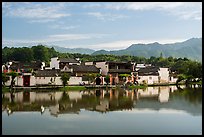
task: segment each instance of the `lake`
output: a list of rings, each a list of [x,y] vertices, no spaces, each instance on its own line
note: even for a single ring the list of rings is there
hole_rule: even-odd
[[[202,135],[202,88],[187,88],[183,86],[179,89],[175,86],[162,86],[160,87],[156,86],[143,89],[128,90],[122,89],[101,89],[81,91],[71,91],[63,92],[51,90],[49,91],[40,91],[26,90],[14,93],[14,96],[9,93],[2,94],[2,134],[5,135],[17,134],[28,135],[34,134],[41,135],[54,134],[61,135],[65,134],[70,135],[131,135]]]

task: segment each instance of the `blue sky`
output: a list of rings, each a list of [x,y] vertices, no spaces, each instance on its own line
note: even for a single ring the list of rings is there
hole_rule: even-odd
[[[70,48],[88,48],[96,50],[102,49],[109,50],[115,50],[127,48],[132,44],[141,43],[153,43],[151,42],[168,43],[181,42],[193,37],[198,38],[202,37],[202,2],[122,2],[55,2],[2,2],[2,45],[19,46],[28,46],[40,44],[44,44],[50,46],[55,45]]]

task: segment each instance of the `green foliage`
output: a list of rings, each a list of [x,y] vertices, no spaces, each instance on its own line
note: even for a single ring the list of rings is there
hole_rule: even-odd
[[[70,91],[71,89],[71,91],[75,90],[73,91],[85,90],[87,88],[84,86],[67,86],[62,89],[62,87],[60,90]]]
[[[67,81],[69,81],[70,77],[71,76],[67,73],[62,73],[61,78],[60,78],[62,82],[64,87],[67,85]]]
[[[85,75],[87,76],[90,83],[94,82],[96,77],[97,77],[98,74],[94,73],[89,73]]]
[[[187,79],[186,78],[186,75],[182,74],[180,74],[179,73],[178,78],[176,82],[176,84],[177,84],[183,80]]]
[[[41,61],[45,61],[45,62],[49,60],[48,49],[49,48],[47,48],[42,45],[37,45],[39,46],[33,46],[32,48],[34,56],[34,59],[37,60]]]
[[[104,79],[104,80],[108,85],[110,82],[110,76],[108,74]]]
[[[13,88],[15,84],[15,80],[14,80],[16,76],[17,78],[18,74],[18,73],[13,71],[7,74],[11,76],[11,86],[10,84],[11,90]]]
[[[132,75],[129,74],[119,74],[119,77],[128,77]]]
[[[53,57],[58,56],[58,52],[55,51],[54,48],[49,48],[42,45],[37,45],[39,46],[33,46],[32,48],[24,47],[20,48],[16,48],[12,47],[13,48],[4,47],[2,50],[2,62],[5,63],[9,61],[15,60],[16,61],[26,62],[30,62],[34,60],[37,61],[37,60],[47,62],[49,61],[51,57]]]
[[[147,88],[147,85],[129,85],[128,88],[131,89],[143,89]]]
[[[2,80],[4,87],[5,85],[5,84],[9,79],[9,77],[4,73],[2,73]]]

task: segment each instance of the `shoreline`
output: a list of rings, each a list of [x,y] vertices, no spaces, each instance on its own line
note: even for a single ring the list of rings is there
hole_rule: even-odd
[[[65,91],[76,90],[86,90],[93,89],[110,88],[114,89],[117,88],[126,88],[131,90],[132,89],[143,89],[148,87],[161,86],[176,86],[176,83],[164,83],[160,84],[156,84],[142,85],[130,85],[126,86],[120,85],[87,85],[83,86],[73,85],[69,85],[64,87],[62,86],[39,86],[35,87],[37,86],[23,87],[14,87],[15,92],[17,90],[27,90],[25,89],[32,90],[43,90],[43,89],[45,90],[50,89],[54,90],[55,89],[60,91],[64,91],[67,90]],[[9,86],[4,86],[6,87],[2,87],[2,93],[10,92],[9,91]],[[196,84],[202,87],[202,84],[198,83],[193,83],[189,85],[194,85]],[[185,83],[180,83],[177,85],[185,85]]]

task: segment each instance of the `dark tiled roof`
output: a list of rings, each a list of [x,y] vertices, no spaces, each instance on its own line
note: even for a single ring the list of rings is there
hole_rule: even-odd
[[[33,61],[28,63],[26,62],[21,62],[15,61],[15,63],[14,61],[10,67],[12,69],[30,69],[28,68],[36,69],[40,69],[42,64],[40,61]]]
[[[132,71],[129,69],[109,69],[109,71],[107,72],[112,73],[130,73]]]
[[[138,75],[141,76],[154,75],[158,76],[160,74],[158,73],[159,67],[155,67],[149,66],[151,67],[141,68],[138,70]]]
[[[76,72],[84,72],[87,73],[85,72],[90,73],[99,73],[100,71],[96,66],[92,65],[73,65],[69,67],[73,68],[73,71]]]
[[[80,63],[76,60],[71,58],[60,58],[59,60],[60,62],[69,63]]]
[[[56,69],[52,70],[40,70],[36,71],[36,75],[34,76],[39,77],[49,77],[60,76],[61,74],[60,69]]]
[[[131,65],[131,62],[123,62],[111,61],[107,61],[106,64],[118,64]]]

